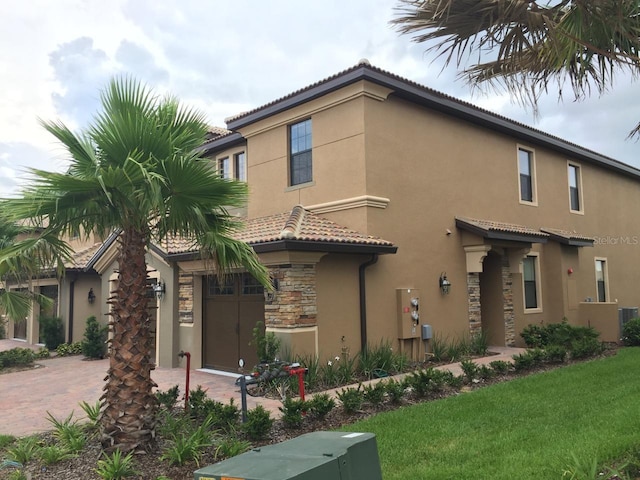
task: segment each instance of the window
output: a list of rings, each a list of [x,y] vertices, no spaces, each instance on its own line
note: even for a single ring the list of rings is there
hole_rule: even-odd
[[[520,202],[535,204],[536,202],[535,167],[534,162],[534,155],[532,151],[522,148],[518,148],[518,162],[519,176],[520,198]]]
[[[218,171],[220,175],[221,178],[226,179],[230,179],[231,177],[230,162],[228,157],[224,157],[226,158],[219,159],[218,162]]]
[[[234,169],[235,179],[245,182],[247,181],[247,171],[246,158],[245,151],[234,155]]]
[[[524,303],[525,310],[540,309],[539,269],[537,254],[524,257],[523,264]]]
[[[290,185],[296,185],[312,182],[312,130],[311,119],[304,121],[290,126]]]
[[[570,210],[576,212],[582,212],[581,183],[581,173],[580,166],[570,163],[568,166],[569,199],[570,201]]]
[[[595,261],[596,281],[597,297],[597,302],[608,302],[608,275],[607,268],[606,259],[596,259]]]

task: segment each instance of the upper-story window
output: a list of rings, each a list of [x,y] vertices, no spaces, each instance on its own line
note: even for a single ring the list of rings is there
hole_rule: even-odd
[[[289,134],[290,140],[290,185],[296,185],[312,182],[312,126],[311,119],[291,125]]]
[[[569,192],[570,210],[573,212],[583,212],[582,196],[581,168],[578,164],[568,163],[568,176]]]
[[[231,177],[231,172],[229,156],[218,160],[218,171],[220,175],[221,178],[226,179],[230,179]]]
[[[540,276],[539,264],[537,255],[527,255],[523,261],[523,279],[524,303],[525,311],[540,310],[541,306],[540,296],[540,284],[539,280]]]
[[[247,182],[247,173],[246,156],[245,152],[241,152],[234,155],[234,171],[235,179],[240,181]]]
[[[608,292],[608,273],[606,259],[598,258],[595,261],[596,283],[597,302],[607,302],[609,297]]]
[[[518,147],[518,154],[519,185],[520,191],[520,202],[528,204],[537,204],[536,191],[535,164],[534,152],[521,147]]]

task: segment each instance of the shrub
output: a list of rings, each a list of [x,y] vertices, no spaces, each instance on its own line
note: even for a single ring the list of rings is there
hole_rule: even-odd
[[[256,349],[259,361],[267,363],[273,362],[276,358],[280,349],[281,343],[280,339],[272,332],[265,333],[264,326],[264,322],[258,321],[253,329],[252,334],[253,338],[252,343]]]
[[[497,360],[490,362],[489,365],[496,373],[500,375],[504,375],[508,373],[510,368],[510,363],[502,360]]]
[[[478,366],[477,375],[482,379],[487,380],[492,378],[496,376],[496,373],[493,368],[488,365],[483,365]]]
[[[308,402],[309,411],[312,416],[319,419],[324,419],[335,407],[336,403],[334,399],[328,394],[324,393],[318,393],[311,398]]]
[[[451,382],[454,377],[452,373],[448,371],[437,370],[433,368],[429,368],[429,369],[416,371],[407,377],[407,383],[418,397],[425,397],[428,393],[437,392],[443,390],[445,386]]]
[[[397,381],[393,379],[389,379],[385,384],[385,389],[391,403],[396,404],[400,404],[404,395],[405,387],[405,383],[401,381]]]
[[[514,368],[516,372],[522,372],[530,370],[534,367],[535,363],[534,361],[534,357],[527,352],[526,353],[514,355],[513,357],[514,361]]]
[[[478,366],[471,360],[463,360],[460,364],[462,370],[468,382],[471,383],[475,378],[478,372]]]
[[[42,461],[46,465],[52,465],[61,461],[69,459],[74,457],[74,454],[70,452],[66,449],[62,447],[55,445],[43,447],[38,451],[38,456]]]
[[[282,421],[287,428],[298,428],[302,425],[303,419],[303,411],[305,411],[307,407],[306,402],[300,399],[293,399],[287,396],[282,402],[282,406],[278,408],[282,413]]]
[[[37,352],[34,353],[34,358],[37,359],[43,359],[50,358],[50,353],[49,349],[45,347],[40,347]]]
[[[598,355],[604,350],[603,344],[594,338],[585,337],[577,340],[574,340],[571,344],[571,357],[576,359],[580,359],[587,358]]]
[[[266,437],[269,433],[273,425],[274,420],[271,416],[270,412],[261,405],[257,405],[254,409],[248,410],[246,416],[246,421],[241,427],[243,432],[252,440],[260,440]]]
[[[234,400],[232,397],[227,405],[220,402],[213,400],[207,403],[206,407],[208,411],[207,417],[211,422],[212,428],[219,428],[227,432],[232,431],[237,424],[240,416],[240,410],[237,405],[234,404]]]
[[[341,391],[337,392],[337,396],[340,401],[345,412],[349,414],[354,413],[360,410],[362,406],[364,399],[364,392],[359,384],[357,388],[349,387],[345,389],[341,389]]]
[[[547,355],[545,350],[539,348],[530,349],[528,353],[531,358],[532,364],[533,367],[537,367],[543,364],[547,359]]]
[[[65,342],[64,333],[64,327],[62,319],[59,317],[40,317],[39,321],[41,329],[41,334],[44,340],[45,346],[50,350],[54,350],[61,344]]]
[[[82,354],[82,342],[74,342],[70,344],[65,343],[61,344],[56,348],[56,352],[58,356],[63,356],[78,355]]]
[[[562,363],[566,360],[567,354],[567,350],[565,347],[558,345],[551,345],[545,349],[547,361],[551,363]]]
[[[33,364],[34,358],[34,354],[32,350],[25,348],[15,348],[0,352],[0,369],[5,368],[16,366],[27,366]]]
[[[384,401],[386,390],[383,382],[376,382],[378,383],[365,385],[363,388],[363,392],[364,400],[372,405],[372,406],[377,407],[381,405]]]
[[[159,390],[154,393],[158,401],[160,406],[170,411],[176,406],[178,400],[179,394],[179,386],[175,385],[166,391],[161,391]]]
[[[632,346],[640,346],[640,318],[635,318],[628,321],[623,327],[622,335],[622,339],[625,345]]]
[[[99,359],[104,358],[106,351],[106,344],[108,333],[108,326],[101,325],[97,320],[95,316],[90,316],[87,320],[84,334],[84,338],[81,344],[82,354],[88,358]]]
[[[533,348],[545,348],[551,345],[560,345],[570,350],[573,342],[587,338],[598,339],[599,333],[591,327],[575,326],[569,324],[565,318],[561,323],[551,323],[544,326],[540,325],[529,325],[523,329],[521,335],[528,347]]]
[[[522,330],[520,334],[528,348],[542,348],[547,345],[548,341],[548,332],[546,328],[540,325],[530,324]]]

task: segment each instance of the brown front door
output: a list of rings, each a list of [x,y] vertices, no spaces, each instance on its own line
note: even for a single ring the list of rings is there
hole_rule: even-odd
[[[246,273],[226,277],[222,281],[212,277],[208,277],[205,283],[205,317],[203,339],[204,367],[233,371],[237,371],[239,359],[243,359],[245,366],[249,368],[257,363],[257,355],[255,346],[249,344],[252,340],[253,329],[258,321],[264,321],[264,302],[263,287],[250,275]]]

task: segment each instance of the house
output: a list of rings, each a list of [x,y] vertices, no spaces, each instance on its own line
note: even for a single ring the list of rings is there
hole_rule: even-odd
[[[634,228],[640,196],[640,170],[430,89],[361,61],[355,66],[260,107],[227,119],[227,129],[216,129],[203,146],[203,156],[215,163],[222,176],[248,182],[250,194],[245,210],[234,212],[246,218],[246,226],[237,236],[252,245],[272,274],[275,290],[268,292],[242,271],[221,281],[215,278],[210,264],[178,238],[153,246],[147,255],[156,301],[156,360],[160,366],[177,366],[179,351],[191,351],[193,366],[235,371],[241,358],[248,365],[257,360],[250,344],[255,323],[261,321],[282,340],[286,351],[326,359],[338,355],[355,355],[365,346],[386,341],[415,360],[424,359],[434,336],[444,339],[484,334],[493,345],[523,345],[519,333],[529,324],[559,322],[565,317],[572,324],[594,326],[606,341],[616,341],[620,336],[619,309],[639,305],[640,237]],[[115,244],[101,248],[86,265],[101,275],[100,298],[106,298],[116,278]]]
[[[9,283],[8,288],[13,289],[29,289],[53,300],[53,304],[45,309],[35,303],[29,316],[22,322],[7,321],[6,330],[7,337],[24,341],[31,344],[44,344],[39,323],[39,318],[45,316],[58,316],[62,318],[65,326],[65,341],[69,343],[82,340],[87,318],[93,315],[100,318],[101,312],[101,300],[95,293],[100,291],[101,280],[95,270],[86,267],[87,263],[100,249],[104,242],[92,235],[85,239],[78,235],[67,239],[74,252],[71,258],[66,262],[64,275],[60,276],[54,269],[42,272],[39,278],[32,279],[30,283]]]

